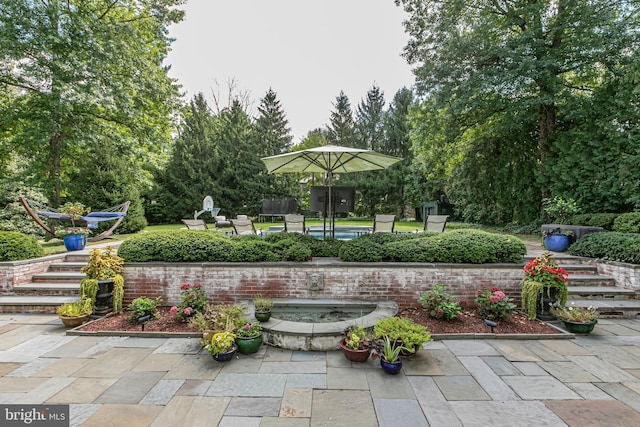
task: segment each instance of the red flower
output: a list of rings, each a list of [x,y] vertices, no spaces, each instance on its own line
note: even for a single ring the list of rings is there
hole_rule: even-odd
[[[184,283],[180,285],[180,289],[183,290],[188,290],[190,288],[190,284],[188,283]]]

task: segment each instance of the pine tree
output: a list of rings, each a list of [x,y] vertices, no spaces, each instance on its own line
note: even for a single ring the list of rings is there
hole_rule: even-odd
[[[355,125],[351,109],[351,105],[349,99],[342,90],[336,98],[336,102],[332,105],[335,107],[330,116],[329,133],[327,139],[330,144],[352,147],[356,147],[358,145],[356,137]]]

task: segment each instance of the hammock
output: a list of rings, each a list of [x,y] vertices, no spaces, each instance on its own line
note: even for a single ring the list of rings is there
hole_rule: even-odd
[[[116,221],[111,227],[98,235],[87,240],[92,241],[98,241],[110,236],[124,218],[130,205],[130,201],[99,212],[91,212],[74,220],[75,221],[85,222],[88,229],[98,229],[98,222],[109,221]],[[55,231],[49,226],[42,221],[41,217],[46,219],[58,221],[71,221],[71,215],[61,213],[51,208],[39,203],[20,196],[20,200],[25,209],[38,225],[48,233],[55,236]]]

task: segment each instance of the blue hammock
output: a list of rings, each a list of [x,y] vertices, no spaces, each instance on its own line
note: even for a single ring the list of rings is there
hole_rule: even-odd
[[[109,221],[116,221],[111,227],[97,236],[93,237],[87,240],[94,241],[100,240],[112,234],[115,229],[122,221],[126,215],[130,202],[128,201],[120,205],[102,211],[92,212],[73,220],[75,221],[85,222],[88,229],[98,229],[98,222]],[[41,218],[58,221],[71,221],[71,215],[58,212],[51,208],[36,202],[32,201],[21,196],[20,201],[34,221],[39,225],[49,234],[54,235],[56,231],[43,222]]]

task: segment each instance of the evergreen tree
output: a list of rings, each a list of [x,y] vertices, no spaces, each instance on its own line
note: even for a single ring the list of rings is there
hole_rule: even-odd
[[[350,102],[343,90],[336,98],[336,102],[333,104],[334,108],[330,115],[329,133],[327,137],[329,144],[351,147],[356,147],[358,144],[356,136],[355,125]]]
[[[367,93],[366,100],[362,100],[358,106],[356,112],[356,125],[360,139],[359,148],[377,150],[383,139],[384,99],[384,94],[379,87],[374,85]]]

